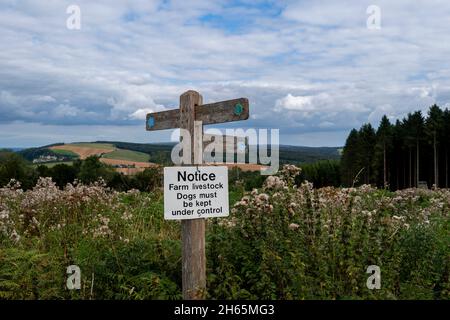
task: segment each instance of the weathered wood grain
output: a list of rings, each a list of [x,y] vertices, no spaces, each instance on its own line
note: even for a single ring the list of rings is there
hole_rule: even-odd
[[[205,219],[194,219],[190,220],[184,220],[181,222],[182,230],[182,283],[183,299],[188,300],[204,299],[206,287],[206,266],[205,243]],[[202,134],[202,125],[195,122],[195,106],[202,104],[202,97],[198,92],[192,91],[186,91],[180,98],[180,128],[189,130],[191,138],[191,146],[200,145],[200,150],[195,150],[199,148],[192,147],[191,156],[191,162],[194,163],[194,160],[202,161],[201,155],[195,155],[195,152],[201,152]],[[195,130],[201,130],[197,134],[193,134]]]
[[[247,98],[241,98],[208,104],[195,106],[195,120],[203,122],[203,125],[215,124],[229,122],[245,120],[249,119],[249,103]],[[146,130],[151,131],[178,128],[180,127],[180,118],[181,116],[179,108],[171,110],[147,114],[146,123]],[[236,107],[238,104],[243,107],[241,113],[236,113]],[[153,117],[153,126],[148,125],[150,117]]]
[[[187,130],[190,134],[191,142],[191,164],[202,164],[204,143],[203,134],[203,125],[223,123],[227,122],[245,120],[249,118],[249,104],[248,99],[243,98],[203,105],[203,98],[198,92],[190,90],[180,96],[180,108],[161,112],[151,113],[147,115],[146,122],[146,129],[150,131],[179,128]],[[182,230],[182,282],[183,298],[187,300],[198,299],[204,299],[206,291],[206,267],[205,244],[205,219],[193,219],[191,220],[182,220],[181,224]],[[224,136],[224,144],[225,151],[231,151],[235,152],[240,151],[237,147],[237,137],[228,137]],[[247,148],[248,142],[248,138],[245,141]]]
[[[178,109],[170,110],[159,112],[147,114],[146,123],[146,130],[149,131],[161,130],[168,129],[179,128],[180,110]],[[149,125],[149,117],[153,117],[154,121],[154,124],[151,128]]]
[[[196,107],[196,120],[202,121],[204,125],[222,123],[236,121],[247,120],[249,117],[249,104],[248,99],[244,98],[229,100],[210,104],[200,105]],[[242,111],[239,115],[235,113],[235,108],[238,103],[242,106]]]

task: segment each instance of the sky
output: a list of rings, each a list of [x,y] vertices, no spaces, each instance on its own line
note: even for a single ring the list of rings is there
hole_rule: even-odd
[[[172,130],[145,132],[145,113],[178,108],[179,96],[188,89],[201,92],[205,103],[244,97],[250,100],[250,120],[215,127],[230,128],[280,129],[280,144],[312,146],[342,146],[350,130],[368,122],[376,126],[384,114],[394,121],[417,109],[425,112],[433,103],[450,108],[450,2],[438,0],[352,0],[331,1],[193,0],[99,0],[95,1],[81,0],[0,0],[0,147],[29,147],[61,142],[112,140],[146,143],[170,141]],[[80,29],[67,28],[67,22],[74,16],[66,9],[75,4],[80,10]],[[368,28],[367,23],[375,13],[369,7],[374,5],[379,8],[379,28]]]

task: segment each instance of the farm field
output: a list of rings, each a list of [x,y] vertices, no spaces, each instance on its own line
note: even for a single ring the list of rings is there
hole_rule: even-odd
[[[59,151],[75,153],[83,160],[90,156],[96,155],[98,156],[102,154],[114,151],[114,145],[98,144],[87,144],[84,143],[80,144],[71,144],[55,146],[49,148],[54,151],[61,150]]]
[[[283,168],[278,176],[268,176],[262,188],[247,192],[233,187],[230,192],[231,217],[207,220],[206,242],[207,254],[207,298],[212,299],[450,299],[450,190],[432,190],[410,189],[393,192],[377,189],[366,185],[356,188],[315,188],[307,181],[296,187],[293,183],[299,169],[289,166]],[[159,187],[150,193],[135,191],[115,192],[99,183],[91,185],[69,185],[62,191],[48,178],[42,178],[34,189],[23,191],[14,183],[0,190],[0,297],[8,299],[181,299],[181,242],[179,221],[163,221],[163,194]],[[66,268],[73,263],[81,268],[82,285],[79,291],[65,290]],[[369,290],[366,286],[368,265],[379,265],[381,270],[381,290]]]
[[[78,154],[74,152],[69,150],[57,149],[53,149],[53,153],[54,152],[59,155],[73,157],[79,157],[79,155]]]
[[[120,149],[111,144],[101,143],[77,143],[73,144],[61,145],[50,147],[51,150],[62,155],[76,155],[83,160],[90,156],[101,156],[100,161],[106,164],[114,166],[116,171],[128,175],[133,175],[144,170],[146,168],[156,166],[156,164],[148,162],[150,156],[144,153],[130,150]],[[121,168],[121,166],[126,166],[129,168]]]
[[[78,143],[73,143],[68,145],[71,145],[81,147],[90,148],[101,149],[110,150],[115,148],[113,144],[105,143],[97,143],[82,142]]]
[[[114,151],[107,153],[103,155],[103,158],[107,159],[111,159],[124,160],[138,162],[148,162],[150,158],[151,157],[147,154],[140,152],[133,151],[129,150],[119,149],[115,149]]]
[[[268,168],[265,166],[257,164],[245,163],[225,164],[208,164],[208,163],[204,165],[216,166],[214,165],[221,166],[227,166],[229,169],[238,168],[245,172],[250,171],[250,172],[254,171],[258,171],[258,172],[262,169]]]
[[[137,169],[129,168],[116,168],[116,171],[126,174],[134,174],[141,171],[144,168],[155,166],[156,164],[148,162],[150,158],[148,154],[141,152],[123,149],[115,148],[114,145],[105,143],[78,143],[74,144],[70,144],[51,147],[50,149],[62,155],[78,155],[82,160],[93,155],[101,155],[101,160],[103,163],[115,166],[123,165],[128,166],[135,166]],[[225,165],[231,169],[236,167],[241,169],[243,171],[259,171],[266,167],[262,165],[243,163],[239,163],[235,164],[217,164],[220,165]],[[214,164],[206,164],[210,166]]]
[[[106,164],[111,165],[123,165],[134,166],[137,168],[147,168],[151,167],[158,166],[157,164],[146,162],[139,162],[135,161],[123,160],[115,159],[101,158],[100,161]]]
[[[31,166],[35,168],[41,165],[43,165],[49,168],[51,168],[59,164],[72,165],[73,165],[73,161],[65,161],[63,162],[55,162],[43,163],[35,164],[31,164]]]

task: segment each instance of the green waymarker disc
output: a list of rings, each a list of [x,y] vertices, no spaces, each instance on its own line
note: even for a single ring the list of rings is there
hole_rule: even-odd
[[[234,110],[234,114],[238,116],[242,113],[244,108],[243,107],[239,102],[237,105],[236,103]]]

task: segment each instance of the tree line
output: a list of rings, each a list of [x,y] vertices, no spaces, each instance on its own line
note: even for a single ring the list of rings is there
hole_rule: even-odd
[[[89,184],[97,181],[102,178],[108,187],[112,188],[118,191],[127,191],[133,189],[149,192],[162,186],[162,172],[160,168],[147,168],[143,171],[131,176],[124,175],[115,171],[112,167],[101,162],[97,156],[91,156],[84,160],[75,160],[71,165],[67,164],[57,164],[51,167],[45,165],[33,166],[19,154],[7,151],[0,150],[0,187],[7,185],[13,179],[20,182],[21,186],[25,190],[33,188],[40,177],[49,177],[62,189],[69,183],[73,183],[77,180],[85,184]]]
[[[382,117],[379,127],[375,130],[371,124],[364,124],[359,130],[353,129],[347,138],[341,161],[341,171],[342,183],[346,186],[354,186],[362,184],[371,184],[383,188],[394,190],[415,187],[434,187],[449,188],[450,116],[450,112],[448,108],[444,110],[435,104],[429,108],[425,117],[420,110],[412,113],[392,124],[386,114]]]
[[[107,186],[118,191],[127,191],[132,189],[136,189],[145,192],[149,192],[162,187],[163,177],[161,167],[147,168],[145,170],[134,175],[125,175],[114,170],[114,168],[100,161],[98,157],[92,156],[84,160],[75,160],[70,164],[59,163],[50,167],[42,164],[37,166],[33,165],[19,153],[15,153],[7,150],[0,150],[0,187],[6,186],[13,179],[19,182],[25,191],[34,187],[40,177],[51,177],[58,187],[62,189],[69,183],[73,183],[77,180],[84,184],[89,184],[97,181],[102,178]],[[261,188],[266,177],[261,175],[259,171],[251,172],[245,172],[238,168],[229,171],[229,185],[231,190],[243,190],[250,191],[255,188]]]

